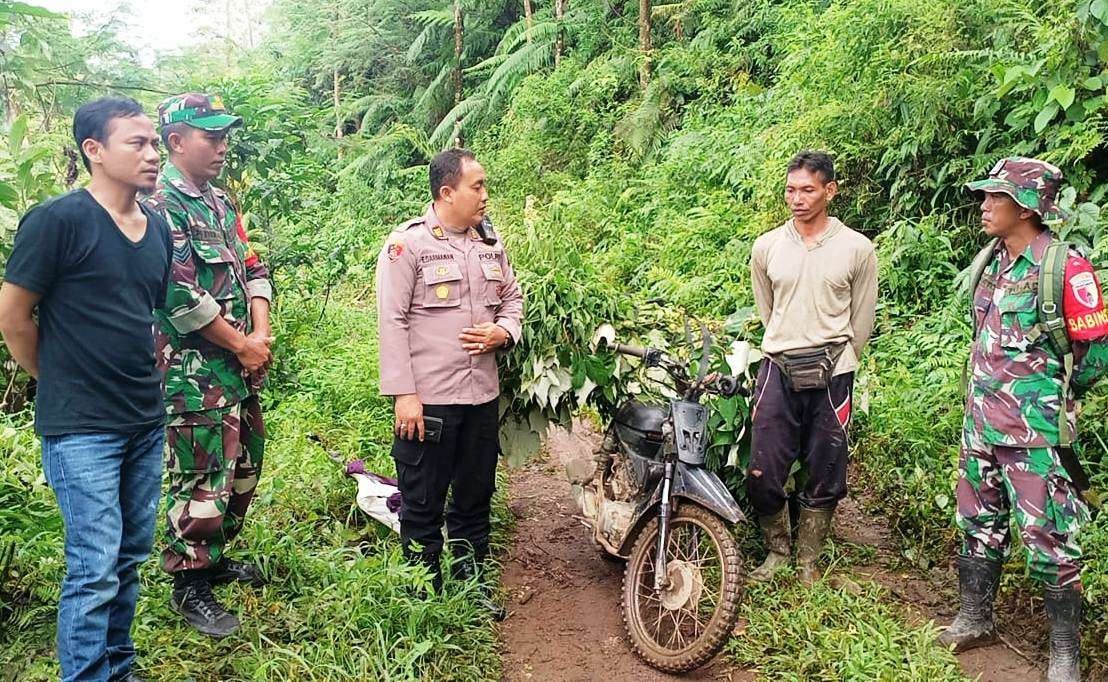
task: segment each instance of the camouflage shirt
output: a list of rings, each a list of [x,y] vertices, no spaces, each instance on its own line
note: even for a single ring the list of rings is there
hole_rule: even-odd
[[[210,185],[199,189],[171,163],[166,163],[155,192],[147,201],[150,206],[164,213],[169,223],[173,245],[173,261],[165,308],[156,312],[156,349],[159,366],[165,374],[165,397],[167,412],[171,415],[211,410],[238,404],[260,385],[251,379],[234,354],[205,339],[198,331],[220,316],[244,335],[251,330],[249,299],[255,297],[270,299],[272,292],[267,270],[255,257],[248,260],[249,246],[240,235],[234,207],[220,190]]]
[[[1012,259],[1001,241],[974,294],[973,311],[978,332],[971,349],[969,389],[967,393],[965,430],[989,444],[1016,447],[1048,447],[1059,445],[1059,417],[1064,405],[1071,433],[1076,434],[1076,395],[1091,386],[1108,368],[1108,344],[1104,340],[1072,342],[1075,365],[1070,391],[1063,397],[1064,366],[1040,325],[1037,308],[1037,290],[1042,258],[1053,236],[1045,230],[1016,258]]]

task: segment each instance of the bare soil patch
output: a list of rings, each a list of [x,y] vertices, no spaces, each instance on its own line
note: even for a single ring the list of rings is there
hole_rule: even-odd
[[[517,528],[502,574],[509,616],[500,627],[505,681],[581,682],[599,680],[606,682],[654,681],[675,679],[748,681],[756,678],[752,671],[737,668],[721,657],[681,678],[661,673],[641,662],[628,647],[620,610],[623,564],[608,558],[594,546],[572,500],[563,465],[570,459],[590,457],[600,436],[586,424],[577,421],[573,433],[552,428],[544,457],[511,472],[509,498]],[[843,582],[870,580],[884,587],[902,607],[907,622],[947,624],[957,611],[957,578],[949,568],[926,572],[901,569],[896,544],[878,518],[867,515],[856,499],[844,500],[836,517],[834,538],[875,548],[874,561],[840,570]],[[998,602],[998,622],[1004,642],[958,656],[967,676],[986,682],[1039,679],[1045,666],[1045,616],[1016,595],[1006,595]]]

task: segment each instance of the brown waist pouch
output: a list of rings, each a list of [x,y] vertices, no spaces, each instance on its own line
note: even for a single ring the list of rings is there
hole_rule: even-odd
[[[773,355],[771,359],[779,367],[786,378],[790,388],[794,391],[825,389],[829,386],[835,366],[846,345],[840,344],[786,352]]]

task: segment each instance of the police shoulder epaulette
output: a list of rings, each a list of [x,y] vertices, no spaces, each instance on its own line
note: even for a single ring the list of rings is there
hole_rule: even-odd
[[[393,230],[394,233],[400,233],[405,232],[418,225],[422,225],[424,221],[423,217],[419,217],[410,220],[400,225]]]

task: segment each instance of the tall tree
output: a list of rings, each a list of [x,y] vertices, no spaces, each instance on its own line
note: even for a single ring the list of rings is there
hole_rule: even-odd
[[[557,36],[555,41],[554,56],[555,67],[559,66],[564,51],[565,45],[564,28],[563,24],[565,12],[565,6],[566,0],[555,0],[555,20],[558,27]]]
[[[464,20],[461,0],[454,0],[454,57],[455,61],[453,77],[454,87],[454,107],[458,106],[463,100],[463,82],[462,77],[464,45]],[[457,120],[454,125],[454,129],[452,137],[455,146],[460,148],[463,144],[461,133],[461,121]]]
[[[641,56],[639,79],[641,88],[645,91],[649,84],[651,68],[652,51],[651,36],[651,0],[639,0],[639,16],[638,20],[639,38],[639,45]]]

